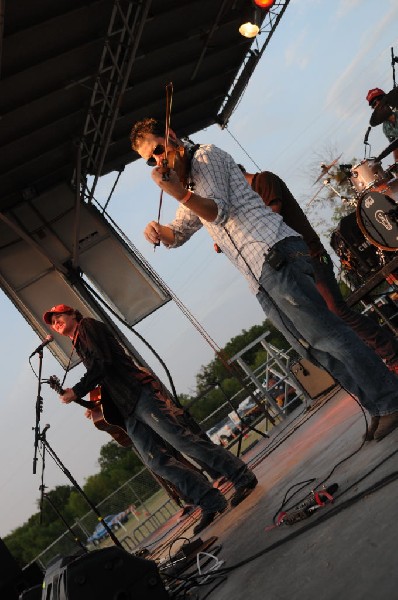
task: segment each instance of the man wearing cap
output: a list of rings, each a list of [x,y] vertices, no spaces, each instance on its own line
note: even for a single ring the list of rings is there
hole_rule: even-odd
[[[383,132],[389,141],[392,142],[398,138],[398,124],[397,109],[390,109],[391,113],[388,117],[383,123]],[[386,94],[382,89],[378,88],[373,89],[369,90],[366,99],[373,110],[377,108],[382,100]],[[393,151],[393,155],[396,163],[398,160],[398,148]]]
[[[43,319],[56,333],[70,338],[75,349],[87,370],[85,374],[72,388],[66,388],[60,398],[66,404],[83,397],[97,386],[101,385],[103,403],[111,403],[117,409],[125,423],[125,428],[145,464],[158,475],[171,482],[184,497],[202,509],[201,520],[194,529],[194,534],[198,533],[213,521],[216,515],[227,507],[227,502],[222,493],[197,471],[188,468],[167,451],[160,441],[165,440],[178,451],[201,463],[208,464],[214,472],[227,478],[234,484],[236,490],[231,499],[231,505],[235,506],[245,499],[258,483],[255,475],[247,468],[246,464],[227,450],[193,433],[184,426],[179,418],[181,410],[167,397],[159,391],[159,384],[152,374],[138,367],[127,354],[114,335],[103,322],[90,318],[83,318],[80,312],[61,303],[44,312]]]

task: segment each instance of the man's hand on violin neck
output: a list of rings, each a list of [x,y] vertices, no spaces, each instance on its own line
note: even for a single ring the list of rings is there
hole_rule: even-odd
[[[173,169],[169,169],[169,175],[168,180],[163,180],[164,171],[163,167],[153,167],[152,174],[152,178],[155,183],[168,194],[175,198],[176,200],[180,200],[186,195],[186,190],[181,183],[176,173]]]

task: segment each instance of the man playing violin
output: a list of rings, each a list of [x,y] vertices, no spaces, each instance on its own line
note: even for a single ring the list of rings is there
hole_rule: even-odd
[[[371,424],[368,439],[381,440],[398,426],[398,379],[344,322],[330,311],[315,285],[313,267],[308,248],[300,235],[286,224],[280,215],[265,206],[259,195],[251,189],[238,166],[229,154],[212,145],[199,145],[188,164],[189,172],[181,174],[179,160],[171,167],[167,178],[163,177],[165,159],[168,153],[183,145],[172,130],[166,144],[163,125],[151,117],[135,123],[130,136],[132,148],[152,166],[152,180],[163,190],[178,202],[178,207],[174,220],[166,226],[151,220],[144,230],[145,238],[152,244],[162,243],[169,248],[175,248],[187,242],[194,233],[204,227],[224,254],[244,275],[267,316],[282,333],[299,354],[324,367],[344,388],[357,397],[371,415]]]

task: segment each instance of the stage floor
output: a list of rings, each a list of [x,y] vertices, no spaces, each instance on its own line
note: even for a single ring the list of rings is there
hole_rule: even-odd
[[[217,537],[216,545],[222,545],[217,557],[229,571],[226,579],[207,597],[211,600],[265,600],[326,600],[338,598],[357,600],[375,599],[380,600],[398,598],[398,573],[396,553],[398,530],[398,429],[380,442],[368,442],[361,448],[365,425],[364,417],[357,403],[344,391],[339,390],[330,397],[317,400],[309,409],[298,408],[282,423],[272,430],[270,439],[261,439],[244,457],[259,478],[259,486],[238,507],[229,509],[199,534],[204,542],[213,536]],[[290,487],[314,478],[316,483],[309,483],[287,506],[307,497],[312,488],[326,479],[325,485],[338,484],[334,503],[318,509],[312,516],[293,525],[267,529]],[[183,541],[177,537],[193,539],[192,530],[199,516],[198,511],[178,522],[170,522],[161,535],[157,532],[159,543],[151,546],[154,559],[167,563],[171,541],[171,555],[175,554]],[[217,580],[199,590],[198,597],[204,599]],[[225,492],[227,497],[232,496],[232,489]]]

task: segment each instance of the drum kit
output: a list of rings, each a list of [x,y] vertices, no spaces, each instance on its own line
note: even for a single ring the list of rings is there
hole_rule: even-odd
[[[343,165],[353,191],[353,197],[349,203],[356,207],[354,212],[341,219],[339,226],[331,235],[331,244],[341,261],[342,266],[353,283],[358,284],[373,271],[381,268],[394,256],[390,253],[398,252],[398,179],[396,175],[396,163],[384,171],[381,163],[382,159],[398,147],[398,138],[388,146],[377,158],[366,159],[355,165]],[[398,88],[394,88],[391,92],[387,93],[372,114],[370,122],[372,126],[380,124],[387,119],[392,112],[391,107],[398,108]]]

